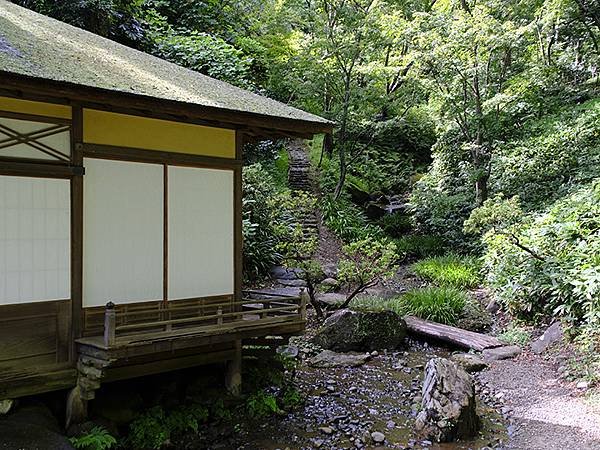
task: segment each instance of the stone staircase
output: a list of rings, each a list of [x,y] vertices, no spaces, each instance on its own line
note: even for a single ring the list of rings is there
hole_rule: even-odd
[[[293,140],[288,143],[289,166],[288,175],[288,185],[292,191],[301,191],[311,193],[313,189],[311,176],[310,163],[306,146],[302,140]],[[303,233],[306,238],[319,235],[319,228],[318,219],[315,211],[307,212],[299,219],[303,226]]]
[[[288,184],[291,189],[309,192],[312,191],[312,187],[310,173],[310,163],[304,143],[298,140],[290,142],[288,146],[289,163],[288,178]]]

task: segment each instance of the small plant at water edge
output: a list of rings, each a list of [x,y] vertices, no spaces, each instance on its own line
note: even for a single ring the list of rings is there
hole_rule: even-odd
[[[282,412],[277,403],[277,398],[272,394],[270,394],[260,391],[248,397],[247,404],[247,410],[251,417],[261,418]]]
[[[96,426],[87,433],[81,436],[70,438],[70,442],[76,449],[87,450],[107,450],[115,447],[118,441],[104,428],[100,426]]]

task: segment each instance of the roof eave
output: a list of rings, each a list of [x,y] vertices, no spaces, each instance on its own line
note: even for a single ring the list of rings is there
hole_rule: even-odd
[[[208,125],[229,127],[245,131],[252,136],[268,138],[289,136],[306,138],[317,134],[332,133],[335,123],[328,121],[308,121],[246,112],[162,99],[143,95],[105,89],[66,82],[28,76],[0,70],[0,88],[18,92],[25,96],[31,94],[69,102],[75,102],[90,106],[96,105],[110,109],[127,110],[152,117],[169,115],[174,120],[204,122]]]

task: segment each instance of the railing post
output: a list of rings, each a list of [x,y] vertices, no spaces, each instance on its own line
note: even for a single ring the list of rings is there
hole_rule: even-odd
[[[309,299],[308,293],[304,288],[300,288],[300,316],[302,320],[306,320],[307,318],[307,306]]]
[[[223,311],[222,307],[218,307],[217,314],[217,325],[222,325],[223,323],[223,316],[222,318]]]
[[[106,347],[110,347],[115,344],[116,336],[116,312],[114,303],[108,302],[106,305],[105,313],[104,330],[104,343]]]

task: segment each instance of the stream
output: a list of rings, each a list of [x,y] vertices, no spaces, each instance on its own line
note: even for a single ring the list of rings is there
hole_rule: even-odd
[[[448,356],[447,350],[425,346],[414,343],[405,351],[378,354],[362,367],[315,369],[302,362],[296,376],[297,389],[307,398],[303,405],[287,415],[269,419],[244,432],[243,443],[239,449],[333,449],[378,448],[449,450],[464,449],[501,448],[507,437],[506,428],[501,417],[494,408],[479,400],[478,408],[483,420],[482,430],[478,438],[468,442],[437,444],[415,438],[412,427],[419,408],[424,365],[433,356]],[[375,444],[371,436],[374,432],[382,433],[386,439],[383,443]]]

